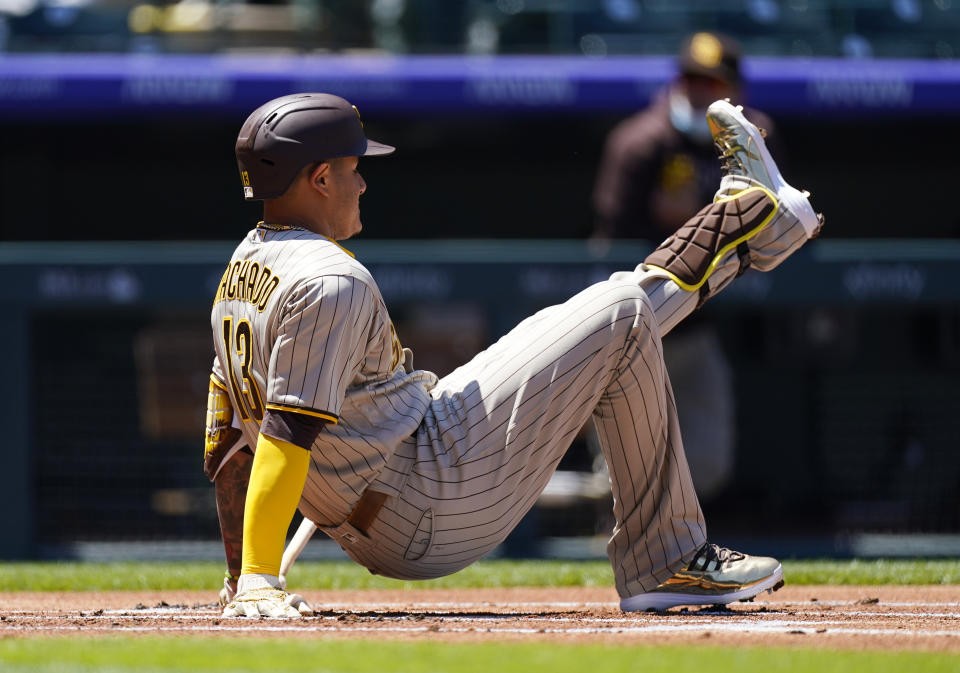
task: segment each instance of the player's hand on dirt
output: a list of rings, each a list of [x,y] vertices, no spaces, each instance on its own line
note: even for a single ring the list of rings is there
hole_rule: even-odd
[[[253,574],[240,576],[237,596],[224,608],[223,617],[264,617],[297,618],[313,614],[312,608],[300,595],[288,593],[281,588],[279,578],[271,575]]]
[[[237,580],[228,575],[224,576],[224,585],[219,594],[219,604],[222,608],[234,600],[237,593]]]
[[[279,589],[258,589],[240,594],[229,604],[224,608],[223,617],[264,617],[297,618],[313,614],[313,610],[302,597],[296,594],[291,594]]]

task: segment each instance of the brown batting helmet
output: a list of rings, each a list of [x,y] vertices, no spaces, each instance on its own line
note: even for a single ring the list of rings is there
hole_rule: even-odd
[[[344,99],[334,95],[322,93],[298,93],[271,100],[252,112],[243,125],[238,136],[235,150],[246,200],[261,200],[279,197],[287,190],[300,170],[312,162],[348,156],[369,156],[391,154],[395,148],[366,138],[357,108]]]

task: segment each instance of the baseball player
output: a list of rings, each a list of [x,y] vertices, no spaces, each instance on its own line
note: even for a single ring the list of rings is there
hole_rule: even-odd
[[[803,194],[783,181],[757,130],[729,102],[717,101],[707,114],[726,171],[714,200],[635,268],[587,288],[563,304],[536,313],[444,379],[412,367],[412,354],[400,344],[375,279],[340,243],[360,231],[359,199],[367,186],[357,169],[359,157],[390,154],[395,148],[367,139],[356,107],[333,95],[304,93],[274,99],[253,112],[241,128],[235,149],[246,199],[264,201],[264,219],[238,244],[214,297],[211,321],[216,351],[208,404],[205,471],[215,484],[229,571],[221,597],[225,616],[295,617],[313,612],[300,596],[288,593],[279,577],[285,534],[296,509],[339,544],[351,558],[374,573],[401,579],[429,579],[459,571],[494,549],[532,507],[578,430],[592,415],[610,474],[616,522],[608,548],[623,611],[731,603],[783,585],[781,565],[773,558],[748,556],[710,543],[684,455],[672,392],[662,356],[661,339],[684,317],[749,267],[769,271],[817,232],[822,224]]]

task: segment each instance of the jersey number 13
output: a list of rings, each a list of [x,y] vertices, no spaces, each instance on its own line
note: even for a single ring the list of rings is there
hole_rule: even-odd
[[[263,420],[263,408],[262,397],[250,371],[253,350],[252,343],[252,330],[249,322],[244,319],[238,321],[234,330],[232,317],[224,317],[222,331],[224,343],[224,350],[227,360],[224,364],[229,378],[234,397],[238,403],[238,409],[243,421],[249,421],[252,415],[258,422]],[[238,379],[234,364],[234,353],[240,365],[240,375]]]

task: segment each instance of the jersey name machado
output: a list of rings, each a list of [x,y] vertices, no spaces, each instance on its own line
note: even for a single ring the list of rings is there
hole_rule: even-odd
[[[310,513],[318,525],[343,521],[358,498],[377,477],[400,443],[417,430],[429,404],[437,376],[427,371],[406,372],[401,364],[402,350],[379,289],[368,270],[336,242],[299,228],[260,225],[248,234],[235,251],[217,289],[211,315],[216,354],[213,373],[229,393],[247,443],[254,447],[264,412],[269,409],[295,412],[329,421],[312,447],[312,461],[304,492],[318,494],[321,509]]]

